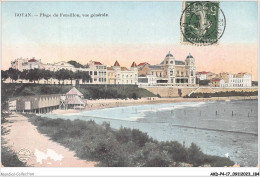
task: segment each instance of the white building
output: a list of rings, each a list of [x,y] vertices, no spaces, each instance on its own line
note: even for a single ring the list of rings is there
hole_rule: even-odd
[[[252,75],[248,73],[240,73],[236,74],[229,74],[228,77],[228,82],[226,82],[222,79],[220,82],[220,87],[251,87],[252,85]]]
[[[37,60],[34,57],[30,59],[26,58],[26,59],[21,58],[15,59],[15,60],[11,62],[11,66],[12,68],[20,71],[34,69],[43,69],[43,64],[41,63],[41,59]]]
[[[106,77],[107,73],[107,69],[106,65],[103,64],[97,61],[92,61],[92,60],[88,63],[89,67],[90,68],[82,68],[81,71],[85,71],[90,75],[92,79],[91,78],[91,83],[96,84],[106,84],[107,80],[106,82],[107,76]]]
[[[157,84],[157,77],[154,75],[148,75],[141,77],[139,75],[138,80],[138,85],[141,86],[156,86]]]
[[[60,61],[62,62],[52,63],[54,64],[46,63],[48,64],[43,64],[44,69],[46,70],[55,71],[53,72],[63,69],[69,70],[75,72],[76,70],[76,68],[72,65],[64,61]]]
[[[209,73],[210,72],[206,72],[205,71],[201,72],[198,72],[197,77],[199,80],[207,80],[208,78],[207,77]]]
[[[157,77],[157,84],[159,85],[172,86],[195,86],[196,84],[196,66],[194,57],[189,53],[189,54],[184,61],[175,59],[175,57],[169,52],[161,63],[156,65],[149,65],[149,64],[145,62],[139,64],[139,74],[140,76],[151,75],[156,75]]]
[[[108,68],[107,83],[110,84],[124,84],[137,85],[138,83],[138,70],[137,66],[135,62],[133,62],[130,69],[128,69],[125,67],[121,67],[117,60],[114,65],[114,66]]]

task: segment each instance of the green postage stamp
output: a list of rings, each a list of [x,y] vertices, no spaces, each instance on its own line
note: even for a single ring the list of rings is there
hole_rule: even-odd
[[[180,20],[181,34],[181,44],[187,44],[203,46],[208,45],[217,44],[219,40],[222,36],[225,30],[226,25],[226,21],[225,16],[223,12],[220,8],[220,3],[216,1],[212,2],[202,1],[183,1],[183,10],[182,15]]]

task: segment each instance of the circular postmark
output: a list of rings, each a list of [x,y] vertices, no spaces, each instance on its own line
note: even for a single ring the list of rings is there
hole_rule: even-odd
[[[19,150],[18,155],[18,159],[23,162],[24,162],[24,163],[29,161],[31,157],[31,153],[28,149],[22,148],[24,149]]]
[[[219,39],[223,36],[225,29],[226,25],[226,21],[225,16],[222,10],[219,6],[219,2],[198,1],[194,2],[190,2],[186,1],[184,5],[184,9],[180,21],[180,25],[182,36],[182,43],[189,43],[195,45],[203,46],[210,45],[218,43]]]

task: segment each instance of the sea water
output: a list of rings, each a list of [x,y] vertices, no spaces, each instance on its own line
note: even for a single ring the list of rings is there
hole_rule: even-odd
[[[240,165],[247,166],[256,166],[258,159],[258,100],[228,100],[226,101],[202,102],[184,102],[161,104],[152,104],[133,106],[109,108],[103,109],[86,111],[78,113],[62,114],[57,115],[53,114],[46,114],[41,116],[52,118],[60,118],[73,120],[77,119],[84,120],[92,120],[101,125],[104,121],[109,122],[111,127],[117,129],[121,127],[135,128],[147,133],[151,137],[160,141],[168,141],[175,140],[188,146],[193,142],[199,146],[204,153],[211,155],[217,155],[223,157],[228,154],[229,158]]]

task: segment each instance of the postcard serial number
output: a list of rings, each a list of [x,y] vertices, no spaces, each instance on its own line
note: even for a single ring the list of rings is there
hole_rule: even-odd
[[[249,172],[231,172],[233,173],[229,172],[213,172],[209,175],[212,176],[259,176],[259,172],[251,172],[253,173]]]

